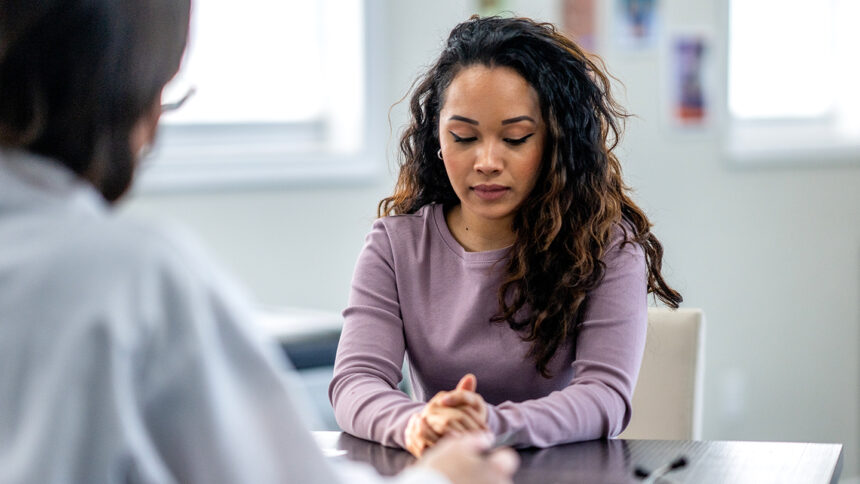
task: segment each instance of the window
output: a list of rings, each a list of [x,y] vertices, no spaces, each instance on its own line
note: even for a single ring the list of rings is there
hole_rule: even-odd
[[[856,88],[860,83],[860,65],[854,60],[860,47],[860,30],[852,23],[860,17],[860,2],[853,0],[731,0],[729,14],[728,108],[730,117],[729,149],[734,158],[743,161],[779,161],[812,160],[816,161],[860,159],[860,92]]]
[[[375,172],[383,142],[377,140],[381,116],[373,111],[372,104],[379,96],[374,87],[371,53],[375,51],[373,2],[369,0],[322,0],[299,2],[198,0],[194,3],[188,49],[179,74],[165,89],[164,102],[180,98],[191,88],[195,92],[180,110],[163,115],[157,146],[143,173],[141,183],[144,190],[228,186],[267,183],[282,183],[365,177]]]

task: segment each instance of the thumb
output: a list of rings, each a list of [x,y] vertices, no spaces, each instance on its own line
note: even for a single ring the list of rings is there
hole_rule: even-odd
[[[476,376],[470,373],[463,376],[458,383],[455,390],[476,391],[477,381]]]

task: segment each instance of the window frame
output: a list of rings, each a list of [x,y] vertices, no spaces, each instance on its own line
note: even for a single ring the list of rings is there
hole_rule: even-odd
[[[362,0],[364,12],[364,88],[365,104],[362,118],[364,133],[360,148],[356,152],[340,153],[327,150],[324,142],[325,128],[322,121],[277,123],[192,125],[162,125],[152,152],[143,162],[134,191],[143,194],[281,186],[365,184],[375,180],[382,171],[385,157],[383,92],[384,56],[384,10],[379,0]],[[171,140],[170,158],[164,155],[161,142]],[[220,132],[219,138],[225,143],[211,144],[212,131]]]
[[[839,123],[836,113],[815,116],[778,118],[748,119],[736,117],[732,114],[729,104],[731,21],[730,9],[732,0],[723,3],[721,24],[725,26],[723,68],[725,81],[722,85],[723,102],[720,113],[725,120],[723,124],[723,147],[726,155],[731,162],[740,166],[790,167],[797,166],[821,166],[855,164],[860,161],[860,133],[845,133]]]

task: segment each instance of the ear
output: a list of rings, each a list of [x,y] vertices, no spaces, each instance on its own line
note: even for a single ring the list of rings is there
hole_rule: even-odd
[[[138,155],[154,142],[161,113],[161,95],[160,93],[143,115],[135,124],[132,130],[130,138],[131,150],[135,155]]]

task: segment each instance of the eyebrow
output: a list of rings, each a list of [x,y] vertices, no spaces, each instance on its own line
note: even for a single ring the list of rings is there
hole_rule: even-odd
[[[533,118],[526,115],[516,117],[503,120],[501,123],[503,125],[511,124],[523,121],[529,121],[535,124],[537,124]],[[452,115],[448,120],[453,120],[465,122],[469,124],[475,125],[479,125],[478,121],[473,119],[458,115]]]
[[[522,121],[529,121],[535,124],[537,124],[534,119],[529,116],[525,115],[521,116],[520,116],[504,120],[503,120],[501,124],[504,125],[516,123]]]
[[[457,115],[452,115],[449,119],[449,120],[453,120],[462,121],[471,124],[475,125],[479,125],[479,122],[476,120],[468,118],[463,116]]]

